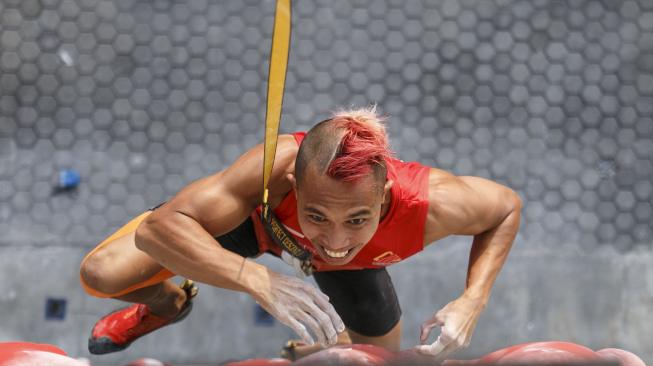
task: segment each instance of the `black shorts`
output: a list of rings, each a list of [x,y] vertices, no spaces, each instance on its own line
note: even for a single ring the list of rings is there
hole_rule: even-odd
[[[392,281],[386,269],[377,269],[348,270],[321,272],[315,272],[313,276],[321,290],[329,297],[332,304],[348,328],[361,335],[372,337],[385,335],[400,321],[401,311]],[[244,257],[255,257],[260,253],[255,235],[252,219],[248,218],[245,222],[231,232],[215,238],[221,246]]]

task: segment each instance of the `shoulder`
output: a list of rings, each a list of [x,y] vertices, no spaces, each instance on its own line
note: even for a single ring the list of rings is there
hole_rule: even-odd
[[[428,193],[428,204],[427,223],[425,231],[426,238],[425,243],[429,243],[451,235],[462,234],[467,233],[464,229],[468,224],[471,217],[475,217],[477,208],[473,202],[477,202],[481,199],[464,178],[443,170],[431,168],[429,172]]]
[[[299,145],[293,135],[289,134],[279,135],[277,142],[277,149],[274,160],[274,164],[272,168],[272,173],[268,187],[270,194],[270,201],[274,201],[282,198],[292,189],[292,185],[286,176],[291,173],[295,173],[295,161],[299,149]],[[263,172],[264,148],[264,144],[260,144],[253,149],[257,155],[256,159],[259,163],[256,167],[256,171],[250,173],[254,178],[253,184],[257,184],[262,186]]]
[[[211,233],[224,233],[227,228],[233,228],[243,220],[260,204],[263,193],[263,171],[264,149],[263,144],[258,144],[247,151],[225,169],[212,175],[197,180],[184,187],[162,207],[149,217],[148,221],[152,222],[156,217],[171,217],[166,215],[177,212],[193,218]],[[293,171],[295,157],[297,153],[297,144],[292,135],[281,135],[278,140],[276,157],[269,186],[271,192],[270,201],[276,197],[285,196],[291,189],[291,185],[286,177],[287,173]]]
[[[429,204],[428,217],[431,220],[439,220],[446,211],[453,209],[460,195],[464,194],[465,186],[464,182],[457,176],[449,172],[435,168],[429,168],[428,186],[428,200]]]
[[[441,237],[449,235],[474,235],[490,228],[505,217],[509,212],[521,206],[519,197],[512,189],[486,178],[470,176],[456,176],[450,173],[437,169],[431,169],[429,176],[429,207],[427,221]]]
[[[453,190],[462,188],[463,181],[457,176],[449,172],[435,168],[430,168],[429,171],[428,183],[429,201],[439,201]]]
[[[429,172],[428,195],[434,214],[448,207],[460,211],[465,211],[467,208],[472,209],[476,209],[478,205],[473,203],[488,202],[498,204],[501,202],[513,203],[518,197],[515,192],[506,186],[489,179],[473,176],[457,176],[453,174],[439,169],[431,168]]]
[[[295,161],[299,148],[299,146],[293,135],[289,134],[279,135],[273,170],[273,179],[279,175],[284,175],[288,173],[293,173]],[[260,157],[263,160],[264,145],[262,144],[258,146]]]
[[[426,199],[427,194],[426,190],[427,190],[426,186],[428,182],[431,168],[430,167],[417,162],[407,162],[395,158],[387,159],[388,174],[388,178],[394,180],[395,184],[401,186],[403,190],[410,192],[409,196],[421,200]]]
[[[277,144],[277,150],[271,178],[270,177],[269,189],[271,196],[271,200],[278,198],[282,198],[292,189],[292,185],[287,178],[288,174],[294,173],[296,157],[299,149],[299,145],[293,135],[289,134],[285,135],[280,135]]]
[[[263,192],[262,186],[264,161],[264,144],[260,143],[242,154],[238,159],[225,169],[207,178],[211,187],[220,187],[227,194],[232,194],[243,198],[255,206],[259,203]],[[276,195],[285,195],[291,188],[291,183],[286,179],[287,174],[294,171],[294,164],[298,148],[296,141],[292,135],[280,135],[277,144],[277,150],[268,188],[272,197]]]

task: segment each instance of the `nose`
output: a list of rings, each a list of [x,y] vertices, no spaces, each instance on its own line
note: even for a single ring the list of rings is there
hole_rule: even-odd
[[[343,230],[334,230],[326,233],[325,238],[325,245],[328,249],[336,251],[346,248],[350,245],[350,241],[346,234]]]

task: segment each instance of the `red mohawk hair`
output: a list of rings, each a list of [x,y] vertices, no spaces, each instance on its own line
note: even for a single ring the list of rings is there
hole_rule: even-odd
[[[389,147],[388,138],[383,123],[386,118],[376,115],[376,104],[369,107],[359,109],[339,110],[333,114],[331,121],[335,129],[344,131],[341,141],[330,162],[325,172],[327,176],[348,182],[354,182],[366,176],[380,168],[385,172],[386,160],[394,155]]]

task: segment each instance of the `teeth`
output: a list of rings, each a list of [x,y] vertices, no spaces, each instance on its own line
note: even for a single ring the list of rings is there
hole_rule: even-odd
[[[338,258],[342,258],[346,256],[349,252],[349,250],[344,251],[340,252],[335,252],[324,248],[325,252],[331,257]]]

